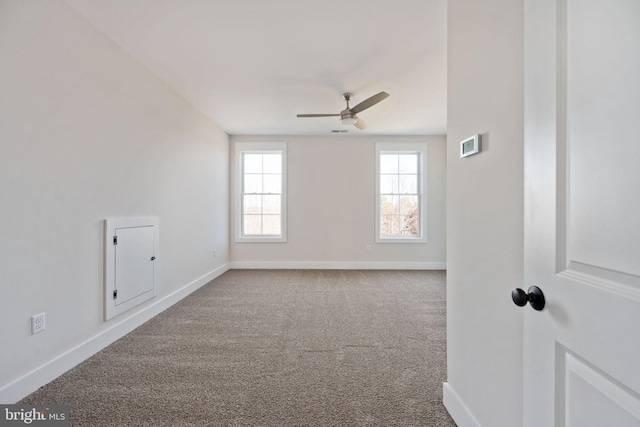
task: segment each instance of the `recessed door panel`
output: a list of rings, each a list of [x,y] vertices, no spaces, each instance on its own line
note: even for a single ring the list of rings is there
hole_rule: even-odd
[[[154,288],[154,235],[153,226],[145,226],[141,227],[123,228],[116,230],[117,244],[115,248],[115,288],[117,292],[115,304],[120,305],[148,292],[152,292]]]
[[[571,354],[565,352],[562,364],[565,370],[563,385],[558,391],[558,395],[564,399],[564,412],[560,418],[566,427],[598,427],[605,426],[628,427],[636,427],[640,425],[640,402],[637,395],[618,382],[611,378],[600,369]]]
[[[638,116],[640,104],[640,3],[636,0],[612,0],[605,2],[598,0],[566,0],[566,49],[562,59],[566,64],[566,93],[562,94],[567,104],[566,128],[568,208],[568,255],[572,261],[634,275],[640,275],[639,253],[640,229],[636,213],[640,211],[640,164],[640,144],[636,141],[640,131]]]
[[[104,319],[108,320],[154,297],[155,293],[155,285],[158,279],[158,248],[159,222],[157,217],[141,217],[139,218],[117,218],[105,220],[105,274]]]

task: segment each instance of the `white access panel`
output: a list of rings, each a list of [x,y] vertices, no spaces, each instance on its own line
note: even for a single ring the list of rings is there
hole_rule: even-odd
[[[110,319],[135,306],[154,297],[157,277],[158,237],[158,217],[146,217],[144,218],[118,218],[105,220],[105,320]]]

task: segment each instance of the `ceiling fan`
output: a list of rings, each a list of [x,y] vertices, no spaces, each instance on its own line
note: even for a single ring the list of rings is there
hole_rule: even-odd
[[[300,118],[317,117],[339,117],[343,125],[353,125],[361,130],[365,129],[367,125],[364,121],[356,116],[356,114],[369,108],[387,98],[390,95],[384,91],[374,95],[351,108],[349,106],[349,102],[351,98],[352,94],[347,92],[342,95],[347,104],[345,109],[338,114],[299,114],[296,116]]]

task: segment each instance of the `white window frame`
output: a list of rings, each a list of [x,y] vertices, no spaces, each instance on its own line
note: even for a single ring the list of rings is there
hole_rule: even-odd
[[[395,143],[381,142],[375,144],[376,155],[375,156],[375,243],[427,243],[427,214],[426,210],[427,206],[427,170],[426,165],[428,144],[425,142],[415,142]],[[381,210],[380,179],[380,156],[383,154],[418,154],[418,187],[417,192],[419,200],[419,235],[402,237],[400,236],[386,237],[381,236],[380,230]]]
[[[241,243],[242,242],[263,243],[272,242],[281,243],[287,241],[287,151],[287,142],[235,142],[235,159],[236,167],[235,188],[236,208],[235,223],[236,221],[235,234],[235,242]],[[244,175],[243,154],[274,154],[282,154],[281,221],[281,235],[243,235],[243,181]]]

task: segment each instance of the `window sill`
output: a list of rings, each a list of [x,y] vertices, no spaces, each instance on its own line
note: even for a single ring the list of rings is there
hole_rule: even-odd
[[[376,237],[376,243],[389,244],[387,243],[396,244],[424,244],[428,243],[426,237],[410,237],[404,238],[392,237],[388,238]]]
[[[255,237],[236,237],[235,242],[238,243],[286,243],[287,239],[284,237]]]

